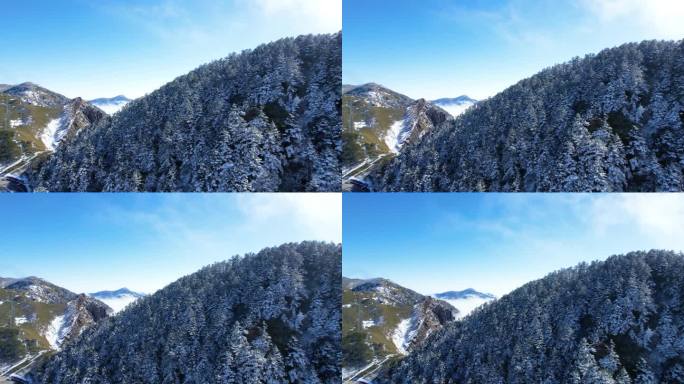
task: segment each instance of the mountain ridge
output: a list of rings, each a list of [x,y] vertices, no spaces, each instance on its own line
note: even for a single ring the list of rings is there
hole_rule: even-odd
[[[548,68],[509,87],[501,93],[478,103],[452,122],[430,132],[427,138],[403,148],[402,153],[376,170],[369,178],[378,191],[542,191],[586,192],[593,191],[620,192],[680,191],[684,189],[683,165],[684,152],[682,88],[678,86],[684,77],[684,66],[681,62],[684,41],[646,41],[639,43],[628,43]]]
[[[324,35],[306,35],[278,40],[204,65],[170,82],[146,96],[133,101],[110,118],[104,119],[69,144],[60,146],[56,152],[26,176],[35,189],[56,191],[340,191],[339,159],[341,64],[341,33]]]
[[[76,342],[67,344],[62,350],[34,369],[30,377],[36,383],[58,383],[65,384],[95,382],[193,383],[246,383],[259,381],[277,383],[340,383],[340,343],[341,245],[321,242],[301,242],[272,247],[210,265],[177,280],[153,294],[140,299],[120,313],[86,330]]]
[[[543,278],[528,283],[497,300],[475,311],[461,321],[449,324],[433,335],[425,345],[411,353],[376,382],[398,384],[444,382],[524,382],[600,383],[680,382],[684,377],[683,346],[677,342],[683,335],[680,299],[684,289],[679,277],[684,271],[684,254],[670,251],[650,250],[611,256],[605,260],[586,263],[552,272]]]

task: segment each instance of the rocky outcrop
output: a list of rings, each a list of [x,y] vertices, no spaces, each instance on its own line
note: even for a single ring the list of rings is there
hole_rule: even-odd
[[[65,106],[63,118],[64,140],[69,140],[78,134],[81,130],[94,124],[107,117],[105,112],[79,97],[72,100]]]
[[[74,339],[79,336],[84,329],[108,317],[113,313],[112,309],[105,304],[98,300],[87,296],[81,293],[76,299],[69,302],[66,309],[62,326],[62,334],[63,338],[62,342],[67,342]]]
[[[425,299],[414,307],[414,321],[416,324],[412,339],[409,345],[408,352],[422,345],[432,333],[436,332],[448,323],[454,321],[459,311],[449,304],[443,301],[429,297],[425,297]]]

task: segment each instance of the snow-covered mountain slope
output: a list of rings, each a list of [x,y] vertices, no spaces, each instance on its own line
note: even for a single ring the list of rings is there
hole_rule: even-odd
[[[495,300],[496,296],[486,293],[482,293],[470,288],[460,291],[449,291],[432,295],[436,298],[446,301],[459,310],[458,318],[463,318],[476,308],[488,302]]]
[[[2,278],[0,280],[5,287],[0,287],[0,319],[4,319],[0,325],[0,349],[4,350],[0,355],[0,365],[15,363],[33,354],[60,349],[63,343],[76,337],[86,328],[107,317],[112,313],[112,309],[99,300],[75,293],[37,277],[30,277],[18,279]]]
[[[471,106],[477,103],[477,100],[471,98],[465,95],[454,98],[443,98],[431,101],[433,104],[439,106],[450,114],[454,117],[458,116],[467,110]]]
[[[118,113],[102,121],[59,148],[28,177],[31,188],[51,191],[255,191],[339,191],[341,184],[339,160],[341,125],[340,79],[341,67],[341,33],[285,38],[209,63],[173,80],[153,92],[130,103]]]
[[[127,104],[132,100],[123,95],[120,95],[112,98],[101,98],[90,100],[90,103],[96,106],[102,110],[109,115],[111,115],[117,112],[123,108]]]
[[[629,43],[544,69],[532,77],[520,81],[494,96],[479,102],[449,124],[442,125],[417,143],[402,148],[401,156],[390,159],[377,175],[372,175],[373,189],[379,191],[470,192],[684,192],[684,89],[681,85],[684,72],[681,62],[684,41],[649,41]]]
[[[348,376],[352,376],[374,361],[385,361],[398,359],[424,342],[428,336],[456,318],[458,310],[443,300],[428,297],[383,278],[365,280],[343,278],[343,323],[343,364]]]
[[[59,118],[49,122],[41,137],[45,145],[48,150],[54,151],[59,143],[67,137],[73,137],[77,135],[80,130],[89,126],[103,119],[105,115],[101,110],[80,98],[75,98],[67,103],[63,108],[63,111]]]
[[[44,336],[48,341],[52,349],[58,350],[65,341],[73,339],[81,334],[84,329],[113,314],[113,310],[103,302],[82,294],[75,299],[67,303],[64,313],[55,317],[44,331]]]
[[[365,175],[386,158],[397,155],[405,144],[418,140],[427,132],[451,119],[448,112],[423,99],[415,100],[375,83],[358,86],[347,85],[343,87],[343,148],[342,159],[344,180],[363,180]]]
[[[430,344],[414,351],[391,369],[391,373],[374,381],[383,384],[448,383],[682,383],[684,368],[684,318],[681,314],[683,286],[681,277],[684,273],[684,254],[670,251],[652,250],[613,256],[606,259],[559,270],[522,286],[460,321],[448,325],[430,340]]]
[[[90,296],[99,300],[106,304],[113,309],[114,313],[118,313],[131,303],[145,296],[145,294],[132,291],[126,288],[122,288],[114,291],[102,291],[90,294]]]
[[[340,344],[341,246],[328,243],[306,242],[269,248],[208,266],[195,273],[187,275],[149,296],[117,315],[87,330],[75,341],[64,344],[59,352],[50,356],[29,375],[35,384],[132,383],[158,384],[165,383],[187,383],[217,384],[238,383],[326,384],[340,383]]]
[[[1,91],[5,94],[19,98],[23,102],[34,106],[45,107],[59,107],[65,105],[69,100],[68,98],[58,93],[52,91],[30,82],[26,82],[21,84],[10,87]]]
[[[74,135],[81,129],[106,116],[104,112],[79,98],[69,100],[64,96],[31,83],[25,83],[0,91],[0,191],[15,190],[10,176],[15,180],[26,179],[23,175],[32,163],[38,163],[50,155],[63,139]],[[25,185],[18,185],[24,190]]]
[[[5,289],[22,293],[28,300],[36,302],[50,304],[65,303],[74,299],[77,298],[77,294],[39,278],[35,277],[26,277],[6,286]]]

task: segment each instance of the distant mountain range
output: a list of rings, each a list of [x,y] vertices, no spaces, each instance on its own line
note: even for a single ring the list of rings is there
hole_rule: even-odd
[[[496,296],[486,293],[482,293],[470,288],[464,290],[460,291],[449,291],[441,293],[438,293],[434,295],[437,298],[447,300],[451,300],[466,299],[475,297],[476,298],[492,300],[496,299]]]
[[[114,313],[118,313],[128,305],[145,296],[145,294],[132,291],[126,288],[122,288],[114,291],[101,291],[89,294],[89,296],[93,297],[103,302],[113,309]]]
[[[464,112],[470,107],[476,104],[478,101],[471,98],[465,95],[454,98],[443,98],[431,101],[433,104],[438,106],[450,113],[454,118],[460,115]]]
[[[458,319],[462,318],[471,313],[475,309],[487,303],[496,299],[496,296],[486,293],[481,293],[469,287],[468,289],[460,291],[450,291],[434,294],[433,296],[446,302],[459,309]]]
[[[111,98],[101,98],[90,100],[89,102],[102,110],[109,115],[111,115],[119,111],[132,100],[122,95]]]

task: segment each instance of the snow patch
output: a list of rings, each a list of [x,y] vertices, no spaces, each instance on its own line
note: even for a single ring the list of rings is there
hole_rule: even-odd
[[[365,329],[376,325],[376,322],[373,320],[365,320],[363,321],[362,322],[362,327]]]
[[[22,119],[17,119],[15,120],[10,120],[10,127],[13,128],[24,125],[24,123]]]
[[[64,337],[67,332],[64,326],[64,315],[62,315],[54,318],[48,326],[45,332],[44,336],[49,343],[52,349],[57,350],[63,341]]]
[[[354,128],[358,130],[358,129],[365,128],[367,126],[365,122],[361,121],[363,122],[354,122]]]
[[[384,140],[389,149],[394,153],[398,153],[403,143],[402,137],[402,133],[405,122],[405,120],[399,120],[392,124],[386,134]]]
[[[54,151],[58,143],[63,137],[65,133],[64,131],[60,132],[60,126],[61,118],[57,118],[50,121],[44,130],[40,137],[45,146],[49,150]]]
[[[393,153],[398,153],[405,142],[411,133],[413,127],[409,126],[409,121],[406,119],[397,121],[391,125],[390,129],[387,132],[384,139],[385,142],[389,148]]]
[[[22,316],[23,317],[16,317],[14,320],[15,324],[18,325],[24,324],[29,322],[27,318]]]
[[[341,307],[346,308],[351,308],[352,305],[350,304],[345,304]],[[1,304],[2,304],[1,300],[0,303]]]
[[[393,332],[392,335],[392,340],[398,352],[404,355],[408,354],[408,347],[410,343],[410,333],[412,318],[408,318],[401,321]]]

